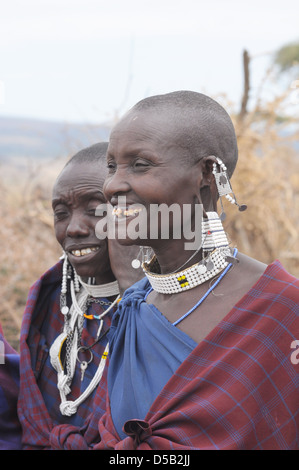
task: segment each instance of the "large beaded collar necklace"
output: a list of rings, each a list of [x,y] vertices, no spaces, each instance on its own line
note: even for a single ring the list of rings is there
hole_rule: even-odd
[[[229,263],[229,257],[231,256],[231,252],[229,249],[225,250],[215,249],[210,255],[208,259],[195,264],[181,271],[171,274],[158,274],[159,270],[159,264],[155,256],[152,259],[148,264],[143,263],[143,270],[151,285],[154,290],[160,293],[167,294],[172,294],[182,292],[193,288],[211,279],[221,272]]]
[[[207,212],[207,219],[203,219],[202,228],[203,243],[202,245],[203,259],[198,263],[194,264],[190,267],[183,269],[178,268],[177,272],[166,274],[161,274],[158,261],[155,255],[149,262],[143,262],[142,266],[143,270],[153,289],[157,292],[165,294],[173,294],[185,291],[193,288],[213,278],[226,268],[234,259],[225,233],[221,222],[216,212]]]

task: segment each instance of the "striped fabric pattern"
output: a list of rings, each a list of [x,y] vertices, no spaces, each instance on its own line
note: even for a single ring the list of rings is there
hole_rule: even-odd
[[[57,375],[49,361],[49,348],[56,337],[61,333],[63,326],[63,317],[60,312],[59,301],[62,272],[62,262],[59,262],[45,273],[30,289],[22,323],[20,342],[20,394],[18,404],[18,413],[23,429],[23,436],[22,440],[24,449],[60,449],[63,444],[65,437],[71,435],[75,447],[83,448],[99,440],[97,422],[105,410],[106,372],[104,372],[102,379],[96,390],[80,406],[76,414],[71,417],[63,416],[59,410],[60,398],[57,386]],[[101,340],[92,348],[94,359],[86,371],[82,382],[79,362],[72,385],[72,392],[67,398],[74,401],[86,387],[93,376],[107,343],[107,335]],[[82,345],[91,345],[94,341],[99,325],[97,320],[86,320],[86,328],[82,334]],[[87,313],[98,315],[103,312],[103,306],[93,303]],[[111,321],[110,314],[104,317],[103,333],[109,329]],[[81,438],[84,429],[85,439]]]
[[[144,420],[130,420],[125,423],[124,429],[128,437],[121,440],[114,429],[109,406],[109,396],[106,403],[107,410],[99,422],[101,441],[95,448],[119,450],[183,450],[201,449],[206,450],[299,450],[299,364],[293,363],[291,345],[299,336],[299,281],[285,271],[278,260],[269,265],[261,278],[218,325],[192,352],[167,383],[152,405]],[[137,309],[149,286],[143,279],[127,292],[120,304],[119,315],[126,315],[126,309]]]
[[[6,340],[1,325],[0,326],[0,450],[17,450],[21,448],[21,428],[17,414],[17,402],[19,387],[19,355],[10,345]]]

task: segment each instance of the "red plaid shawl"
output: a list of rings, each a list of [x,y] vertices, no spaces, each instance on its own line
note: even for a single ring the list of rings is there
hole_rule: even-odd
[[[19,388],[19,356],[17,353],[7,342],[5,338],[0,323],[0,450],[17,450],[21,448],[21,427],[17,415],[17,400]]]
[[[59,300],[62,271],[62,263],[60,262],[42,276],[30,289],[22,323],[20,341],[20,391],[18,405],[18,413],[23,429],[22,443],[24,449],[60,449],[63,445],[63,436],[73,435],[68,441],[68,446],[83,449],[99,441],[98,422],[105,410],[106,376],[105,371],[96,391],[78,409],[77,413],[80,417],[83,424],[80,428],[68,423],[70,419],[61,415],[58,408],[60,401],[59,393],[56,385],[57,379],[56,373],[52,367],[45,362],[48,355],[48,340],[56,337],[62,331],[63,321],[59,306]],[[80,395],[81,380],[78,373],[73,382],[72,392],[73,396],[68,396],[72,401]],[[104,350],[108,338],[104,338],[93,350],[100,358]],[[99,304],[93,304],[88,313],[100,314],[103,310]],[[103,332],[109,328],[111,321],[108,315],[104,319]],[[52,404],[51,411],[46,406],[41,390],[46,393],[48,402]],[[46,326],[48,339],[46,341],[40,333],[42,324],[44,330]],[[86,335],[85,342],[93,343],[95,335]],[[98,326],[93,319],[89,326],[97,331]]]
[[[125,423],[124,429],[128,437],[120,441],[113,425],[107,396],[107,411],[98,424],[102,441],[94,448],[121,450],[177,449],[234,450],[299,449],[298,389],[299,365],[292,363],[291,356],[292,352],[291,345],[294,340],[299,338],[299,281],[287,273],[277,261],[268,267],[260,279],[219,324],[191,353],[168,382],[152,405],[144,420],[130,420]],[[141,280],[142,289],[133,287],[121,303],[119,309],[120,316],[131,308],[138,309],[138,303],[143,301],[145,290]]]
[[[298,365],[291,363],[291,344],[299,335],[298,305],[299,295],[299,281],[287,273],[277,261],[267,268],[264,274],[255,285],[207,337],[193,351],[168,382],[154,402],[144,420],[131,420],[124,424],[128,438],[120,440],[113,425],[109,408],[109,396],[106,397],[107,412],[102,416],[105,384],[101,382],[94,401],[93,412],[82,429],[66,425],[53,426],[40,400],[39,391],[32,375],[27,351],[22,361],[23,389],[24,396],[21,411],[25,412],[29,431],[25,431],[27,441],[35,442],[37,446],[50,446],[54,449],[100,449],[127,450],[140,449],[151,450],[232,449],[299,449],[298,402]],[[146,295],[141,282],[128,291],[118,312],[125,312],[126,308],[136,308]],[[34,304],[38,291],[38,286],[31,293],[30,303]],[[23,328],[24,339],[28,330],[27,319]],[[27,413],[25,406],[30,406]]]

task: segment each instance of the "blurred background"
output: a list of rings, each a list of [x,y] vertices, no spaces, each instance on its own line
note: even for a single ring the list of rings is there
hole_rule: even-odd
[[[56,177],[68,158],[83,147],[109,138],[111,127],[133,104],[147,96],[182,89],[188,89],[208,94],[225,107],[234,121],[239,145],[239,163],[231,183],[240,203],[247,203],[248,209],[244,214],[226,204],[226,228],[231,240],[241,251],[266,263],[278,258],[292,275],[299,276],[298,216],[299,198],[299,0],[252,0],[248,2],[233,0],[158,0],[11,0],[1,1],[0,20],[0,188],[1,192],[0,225],[1,256],[0,263],[0,321],[8,340],[17,350],[20,327],[29,287],[40,275],[57,261],[61,253],[54,236],[51,206],[51,190]]]

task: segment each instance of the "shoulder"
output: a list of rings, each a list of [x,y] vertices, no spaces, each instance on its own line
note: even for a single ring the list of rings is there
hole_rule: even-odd
[[[56,284],[61,282],[62,276],[62,266],[63,262],[61,259],[60,261],[47,270],[47,271],[40,276],[40,278],[35,281],[31,286],[29,292],[28,298],[35,297],[40,291],[43,286]]]
[[[279,260],[275,260],[274,262],[268,265],[263,275],[264,277],[268,279],[270,283],[276,284],[278,290],[283,290],[289,287],[292,292],[299,294],[299,279],[294,276],[287,271],[283,266]]]
[[[267,265],[247,256],[241,254],[240,257],[242,268],[238,273],[239,282],[242,282],[240,278],[248,279],[255,290],[266,291],[289,296],[298,300],[299,292],[299,280],[285,269],[279,260],[275,260],[272,264]]]
[[[38,283],[51,284],[61,281],[62,273],[63,260],[61,260],[44,272],[34,285]]]
[[[238,257],[240,262],[234,266],[230,277],[225,278],[222,287],[228,294],[230,303],[229,306],[239,313],[243,312],[250,323],[253,318],[258,318],[264,322],[277,322],[283,324],[297,322],[299,313],[299,280],[288,272],[277,259],[268,266],[254,259],[240,253]],[[294,323],[292,328],[296,328]]]
[[[34,313],[42,308],[42,304],[52,302],[57,298],[58,299],[60,291],[62,275],[62,261],[59,261],[42,275],[30,288],[27,298],[23,316],[22,325],[22,334],[29,329],[32,319]]]
[[[277,297],[282,297],[289,300],[289,303],[293,302],[294,303],[299,304],[299,279],[298,279],[287,271],[282,265],[278,259],[268,266],[263,275],[263,280],[267,286],[267,290],[272,293],[277,295]]]
[[[276,260],[267,266],[263,273],[252,286],[247,293],[242,302],[242,306],[249,311],[260,315],[265,320],[274,321],[278,323],[294,330],[298,320],[299,312],[299,280],[285,269],[279,260]]]

